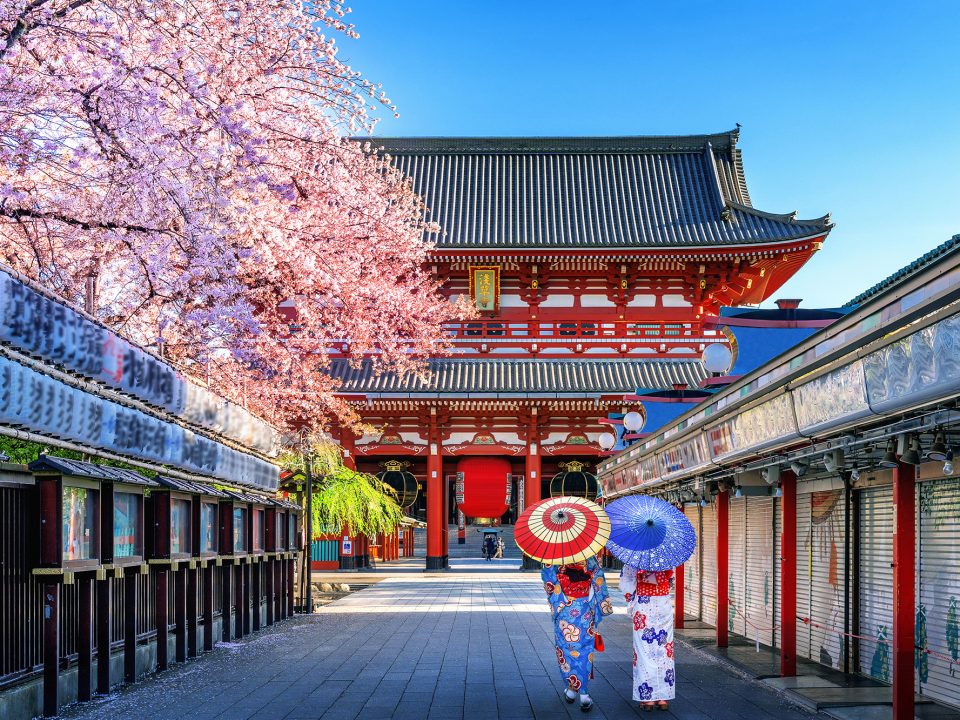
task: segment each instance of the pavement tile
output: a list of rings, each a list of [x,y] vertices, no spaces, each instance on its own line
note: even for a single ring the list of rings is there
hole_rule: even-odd
[[[538,575],[517,573],[451,574],[440,576],[405,575],[393,577],[327,606],[315,616],[294,618],[133,686],[120,689],[107,700],[64,708],[64,720],[151,720],[155,718],[297,720],[494,720],[651,717],[632,702],[630,628],[622,609],[603,623],[607,651],[599,658],[590,691],[597,705],[588,717],[562,699],[562,682],[555,666],[550,619]],[[677,646],[678,697],[668,713],[655,713],[654,719],[715,720],[800,720],[815,716],[787,703],[775,689],[737,675],[680,641]]]

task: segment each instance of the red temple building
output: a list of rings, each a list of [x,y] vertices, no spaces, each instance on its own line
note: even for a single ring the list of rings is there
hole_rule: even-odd
[[[376,138],[372,140],[411,180],[442,232],[431,255],[431,266],[450,300],[467,294],[481,313],[477,319],[447,327],[456,349],[452,356],[431,360],[429,380],[374,375],[367,364],[352,369],[345,356],[334,356],[333,373],[342,380],[341,392],[380,434],[356,438],[345,432],[338,438],[359,469],[378,474],[388,461],[403,461],[422,489],[410,512],[427,517],[427,570],[447,567],[448,522],[456,522],[458,499],[467,510],[509,523],[524,506],[550,494],[550,480],[567,467],[593,469],[602,453],[597,442],[612,418],[642,407],[635,395],[637,389],[697,388],[707,375],[699,357],[708,344],[729,342],[712,322],[722,306],[757,305],[777,291],[820,247],[832,227],[828,216],[809,220],[757,210],[750,204],[736,130],[712,135],[582,138]],[[452,487],[457,472],[464,472],[464,488]]]

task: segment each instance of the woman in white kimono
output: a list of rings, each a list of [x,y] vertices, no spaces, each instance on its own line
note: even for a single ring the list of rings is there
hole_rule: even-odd
[[[675,698],[674,625],[673,570],[651,572],[624,565],[620,577],[620,589],[627,603],[628,614],[633,624],[633,699],[640,702],[644,710],[658,709],[667,710],[668,701]]]

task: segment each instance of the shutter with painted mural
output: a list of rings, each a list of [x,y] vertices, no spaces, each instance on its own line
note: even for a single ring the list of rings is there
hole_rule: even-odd
[[[728,569],[728,595],[729,599],[728,608],[727,627],[730,632],[742,635],[746,634],[745,619],[744,582],[745,562],[745,532],[746,498],[734,498],[731,493],[729,500],[728,531],[729,542]]]
[[[892,635],[892,596],[893,580],[892,559],[893,513],[892,488],[887,486],[861,490],[858,494],[860,520],[858,529],[860,554],[859,579],[859,634],[870,639],[858,641],[859,671],[888,684],[892,678],[891,657]]]
[[[916,645],[931,652],[915,655],[916,679],[920,694],[960,707],[960,477],[941,480],[921,482],[918,491],[919,526],[918,531],[919,557],[917,611],[915,623]]]
[[[811,614],[810,581],[812,559],[811,546],[809,542],[810,534],[810,494],[797,494],[797,552],[796,556],[797,592],[796,612],[798,618],[808,618]],[[811,658],[810,626],[798,619],[796,630],[797,653],[798,657]]]
[[[684,513],[693,526],[697,539],[697,544],[693,554],[684,566],[684,607],[685,613],[698,619],[702,619],[701,608],[701,552],[702,552],[700,527],[699,508],[696,504],[686,504],[684,508]]]
[[[747,501],[746,514],[746,538],[744,600],[744,613],[746,617],[746,638],[768,645],[773,645],[774,605],[775,607],[774,581],[773,499],[768,497],[748,497]]]
[[[774,515],[774,557],[773,580],[773,606],[774,646],[780,648],[782,619],[781,606],[781,571],[782,567],[781,554],[781,543],[783,528],[782,502],[780,498],[773,498],[772,510]]]
[[[809,635],[810,639],[810,653],[807,657],[816,662],[839,669],[843,667],[844,629],[846,593],[846,569],[844,563],[844,548],[846,540],[846,507],[843,489],[810,493],[810,516],[808,546],[808,576],[811,602]]]
[[[717,602],[716,596],[717,578],[716,563],[717,533],[716,510],[715,504],[712,503],[701,509],[702,527],[701,542],[702,552],[702,582],[703,622],[715,626],[716,622]]]

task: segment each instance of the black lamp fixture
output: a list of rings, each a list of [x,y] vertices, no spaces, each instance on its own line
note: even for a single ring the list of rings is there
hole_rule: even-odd
[[[940,462],[945,461],[948,450],[946,446],[944,433],[942,431],[936,433],[933,444],[926,454],[926,458],[933,461]]]
[[[896,439],[890,438],[887,443],[884,456],[883,457],[878,464],[878,467],[888,469],[892,469],[898,467],[898,459],[896,453]]]
[[[908,437],[907,445],[908,449],[901,457],[901,462],[911,465],[918,465],[921,463],[920,452],[920,444],[919,439],[915,434]]]

